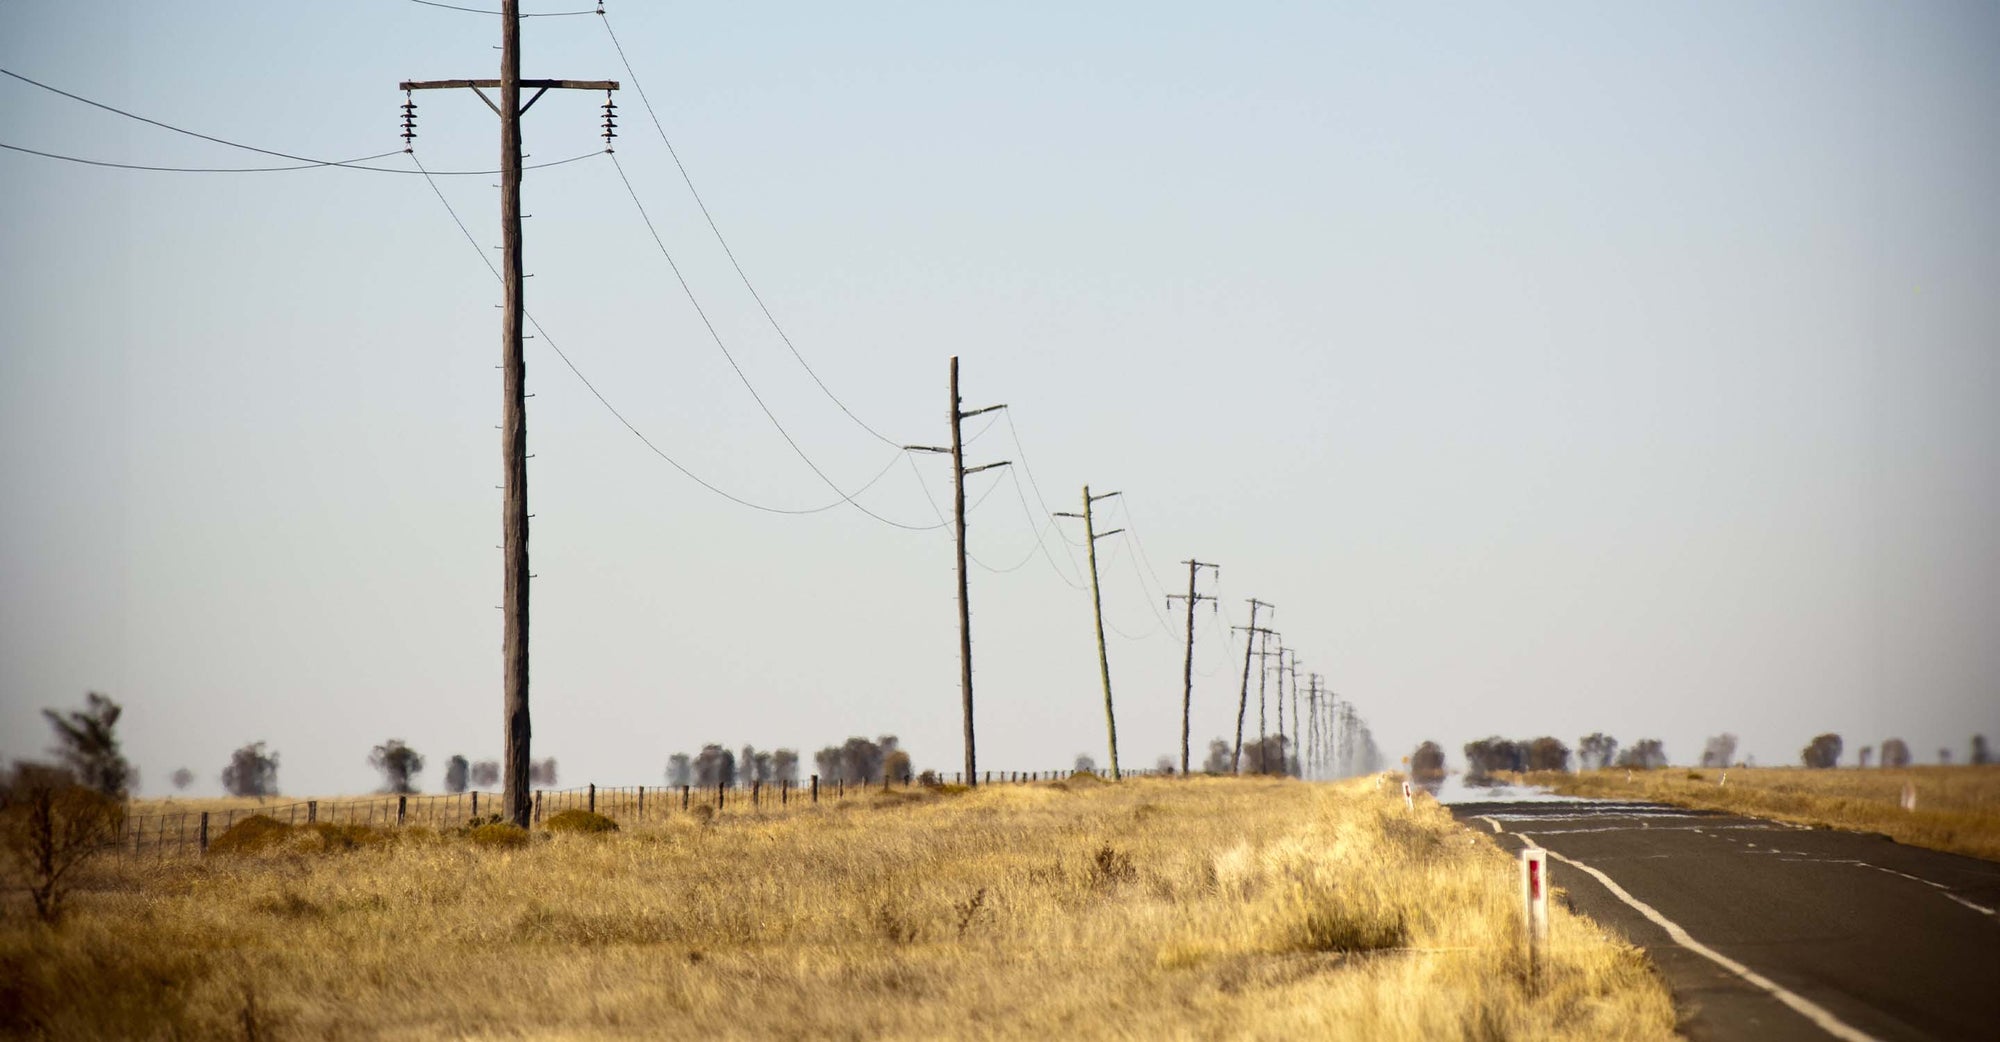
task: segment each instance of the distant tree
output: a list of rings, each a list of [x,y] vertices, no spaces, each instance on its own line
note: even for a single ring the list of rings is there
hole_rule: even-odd
[[[1177,761],[1175,757],[1168,755],[1161,755],[1156,760],[1154,772],[1162,776],[1173,776],[1177,770]]]
[[[79,784],[78,776],[67,768],[18,762],[0,787],[0,851],[10,863],[8,876],[25,881],[38,917],[53,925],[61,915],[72,872],[93,855],[114,845],[122,829],[125,807],[118,797],[104,793],[97,785]]]
[[[1971,737],[1969,762],[1974,765],[1987,765],[1993,762],[1986,738],[1983,734],[1976,734]]]
[[[733,787],[736,781],[737,767],[735,756],[719,744],[711,743],[704,746],[693,762],[697,786],[708,789]]]
[[[276,752],[266,753],[263,741],[242,746],[233,753],[230,763],[222,772],[221,779],[225,791],[234,796],[261,798],[278,794],[278,758]]]
[[[1543,736],[1535,739],[1527,745],[1527,766],[1529,770],[1544,771],[1568,772],[1571,750],[1559,740],[1550,736]]]
[[[1661,742],[1656,739],[1643,739],[1618,755],[1615,765],[1621,768],[1650,770],[1665,767],[1669,761]]]
[[[1579,769],[1601,769],[1610,767],[1614,761],[1619,746],[1616,739],[1601,732],[1596,732],[1579,740]]]
[[[472,787],[483,790],[489,790],[499,786],[501,774],[498,762],[491,760],[481,760],[471,766],[469,777]]]
[[[195,778],[194,773],[188,768],[183,766],[175,770],[170,779],[176,790],[186,790]]]
[[[137,783],[136,773],[121,753],[115,727],[122,713],[121,706],[100,693],[88,692],[84,710],[59,713],[51,708],[42,711],[55,730],[58,744],[52,751],[62,765],[71,770],[75,782],[122,801]]]
[[[740,783],[747,788],[753,784],[762,781],[757,772],[757,760],[758,752],[751,744],[747,743],[742,747],[737,759]]]
[[[1842,740],[1838,734],[1826,733],[1816,736],[1801,752],[1801,761],[1805,767],[1820,769],[1831,768],[1837,765],[1842,749]],[[1884,759],[1886,763],[1887,751],[1884,749]]]
[[[666,774],[669,785],[677,787],[691,786],[694,782],[693,762],[692,757],[684,753],[676,753],[669,757]]]
[[[846,782],[861,784],[881,782],[887,757],[897,749],[899,743],[895,736],[884,735],[874,741],[858,736],[849,738],[841,748],[841,776]]]
[[[1463,751],[1467,761],[1466,782],[1473,784],[1493,784],[1496,772],[1517,772],[1527,768],[1527,747],[1522,743],[1494,736],[1464,744]]]
[[[371,750],[369,761],[371,766],[383,774],[385,792],[401,794],[416,793],[414,778],[423,770],[424,758],[400,739],[393,738]]]
[[[1089,754],[1080,753],[1074,758],[1073,771],[1081,773],[1095,773],[1097,765],[1094,759]]]
[[[558,774],[557,761],[553,756],[540,761],[531,761],[529,765],[529,777],[530,785],[548,788],[558,785]]]
[[[1425,741],[1415,750],[1410,759],[1410,773],[1413,780],[1421,784],[1435,784],[1441,782],[1445,775],[1445,757],[1442,749],[1435,742]]]
[[[1729,732],[1708,738],[1701,756],[1700,765],[1706,768],[1727,768],[1733,763],[1738,742],[1737,736]]]
[[[447,761],[444,776],[444,790],[448,793],[464,793],[469,786],[471,765],[464,755],[453,754]]]
[[[1952,763],[1952,753],[1949,747],[1939,747],[1938,762],[1942,765],[1948,765]]]
[[[895,784],[906,784],[913,779],[911,756],[905,751],[897,749],[888,753],[884,760],[883,772],[886,780]]]
[[[1203,773],[1218,775],[1231,773],[1232,745],[1227,741],[1219,738],[1210,741],[1207,756],[1202,765]]]
[[[1859,767],[1865,769],[1869,767],[1872,755],[1874,750],[1872,746],[1864,746],[1858,752],[1858,759]]]
[[[780,748],[771,754],[771,780],[778,784],[795,783],[798,779],[799,754],[797,750]]]
[[[843,768],[843,749],[839,746],[829,746],[823,748],[814,754],[815,769],[823,783],[835,783],[844,781]]]
[[[771,784],[776,781],[774,757],[770,751],[758,751],[752,759],[750,766],[751,768],[752,780],[760,784]]]
[[[1906,742],[1899,738],[1892,738],[1882,742],[1880,750],[1880,767],[1885,768],[1903,768],[1909,766],[1912,760],[1911,753]]]

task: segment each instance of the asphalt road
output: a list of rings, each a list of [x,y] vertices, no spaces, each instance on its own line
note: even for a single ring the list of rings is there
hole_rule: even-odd
[[[1550,851],[1549,878],[1560,900],[1647,950],[1674,992],[1684,1031],[1695,1040],[1863,1040],[2000,1039],[2000,864],[1900,845],[1886,838],[1641,803],[1539,802],[1453,804],[1454,814],[1513,853],[1529,842]]]

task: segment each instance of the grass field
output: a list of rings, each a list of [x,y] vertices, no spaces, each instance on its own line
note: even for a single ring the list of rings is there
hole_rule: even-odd
[[[522,847],[485,846],[451,832],[348,830],[354,848],[333,853],[315,832],[281,833],[263,853],[99,861],[57,929],[32,922],[11,892],[0,927],[0,1034],[59,1039],[112,1038],[1080,1038],[1649,1039],[1673,1036],[1671,999],[1641,954],[1556,907],[1549,975],[1537,986],[1525,976],[1514,862],[1426,801],[1413,813],[1366,781],[1335,786],[1248,779],[1072,781],[961,792],[899,790],[769,818],[684,814],[604,836],[538,833]]]
[[[1979,766],[1929,766],[1889,769],[1731,768],[1724,783],[1722,770],[1672,768],[1632,772],[1616,769],[1567,774],[1529,773],[1522,780],[1566,794],[1596,797],[1645,799],[1806,824],[1885,834],[1904,843],[2000,861],[2000,765]],[[1906,783],[1915,786],[1916,810],[1904,811],[1899,803]]]

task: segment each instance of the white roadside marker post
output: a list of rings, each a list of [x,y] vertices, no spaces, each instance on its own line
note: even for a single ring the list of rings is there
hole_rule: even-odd
[[[1522,889],[1529,958],[1530,978],[1538,987],[1544,974],[1545,954],[1549,931],[1547,895],[1548,890],[1546,850],[1527,846],[1520,853]]]
[[[1903,786],[1900,803],[1901,807],[1904,811],[1915,811],[1917,803],[1917,794],[1913,783],[1906,781]]]
[[[1406,801],[1406,808],[1411,811],[1414,811],[1413,791],[1410,781],[1405,780],[1402,784],[1402,793]]]

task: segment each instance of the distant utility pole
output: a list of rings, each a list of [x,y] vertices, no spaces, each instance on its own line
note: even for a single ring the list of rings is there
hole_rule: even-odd
[[[1234,749],[1232,757],[1232,774],[1240,773],[1241,757],[1247,706],[1248,682],[1252,655],[1260,635],[1270,631],[1257,627],[1256,622],[1259,609],[1274,606],[1250,597],[1251,617],[1247,627],[1232,627],[1232,630],[1240,630],[1246,633],[1246,648]]]
[[[504,802],[507,818],[525,828],[532,814],[529,771],[531,730],[529,704],[529,579],[525,375],[523,352],[524,291],[520,188],[522,172],[521,116],[550,89],[605,90],[605,133],[608,151],[612,130],[610,92],[620,89],[617,81],[523,80],[520,76],[520,0],[502,0],[501,78],[402,82],[399,87],[406,92],[405,117],[406,152],[414,135],[414,103],[406,99],[416,90],[471,88],[499,116],[501,129],[501,197],[503,249],[503,463],[505,474],[503,517],[504,598],[503,672],[504,676]],[[523,86],[538,89],[525,106],[519,99]],[[485,93],[485,88],[498,90],[498,103]]]
[[[1105,703],[1111,772],[1115,781],[1121,778],[1118,753],[1111,680],[1109,671],[1095,545],[1096,541],[1123,531],[1121,528],[1102,533],[1095,532],[1092,508],[1095,501],[1122,495],[1118,492],[1093,495],[1086,484],[1082,490],[1083,513],[1079,514],[1066,512],[1056,512],[1057,517],[1081,518],[1085,523],[1087,539],[1087,554],[1090,572],[1096,635]]]
[[[1266,684],[1269,671],[1267,659],[1271,637],[1279,637],[1280,653],[1282,655],[1282,637],[1275,631],[1267,629],[1262,632],[1262,638],[1258,650],[1259,686],[1259,725],[1258,770],[1260,774],[1266,773],[1268,764],[1268,750],[1267,746],[1268,732],[1266,709],[1267,705]]]
[[[1297,681],[1299,659],[1295,651],[1290,666],[1290,674],[1292,698],[1292,739],[1295,749],[1292,759],[1298,766],[1297,770],[1289,772],[1299,775],[1303,774],[1304,754],[1303,737],[1299,716],[1299,687]],[[1284,710],[1282,695],[1279,707],[1281,719]]]
[[[1319,693],[1321,679],[1319,674],[1313,673],[1309,675],[1308,719],[1310,732],[1308,743],[1309,749],[1308,760],[1312,765],[1311,772],[1314,777],[1323,775],[1323,765],[1321,761],[1321,737],[1323,729],[1321,725]]]
[[[1277,734],[1280,739],[1280,774],[1287,774],[1285,749],[1286,741],[1285,714],[1285,699],[1286,656],[1291,649],[1284,648],[1281,641],[1277,656],[1278,661],[1275,673],[1277,679],[1275,704],[1277,728]]]
[[[1196,582],[1199,568],[1210,568],[1219,573],[1219,565],[1203,563],[1193,559],[1182,562],[1189,566],[1189,582],[1187,595],[1167,595],[1167,607],[1171,611],[1173,600],[1185,599],[1187,609],[1186,642],[1184,665],[1184,687],[1183,728],[1181,748],[1181,773],[1184,778],[1190,771],[1190,733],[1192,678],[1192,658],[1195,641],[1194,615],[1197,602],[1204,600],[1210,601],[1212,610],[1216,609],[1214,596],[1197,594]]]
[[[954,481],[954,512],[957,566],[957,593],[960,648],[965,784],[977,787],[973,689],[967,562],[965,478],[970,474],[1010,465],[1008,460],[968,468],[964,465],[962,429],[963,420],[1008,407],[1004,404],[963,411],[959,385],[959,358],[950,358],[949,379],[951,442],[949,449],[931,446],[904,446],[905,450],[933,453],[949,453],[952,457]]]

